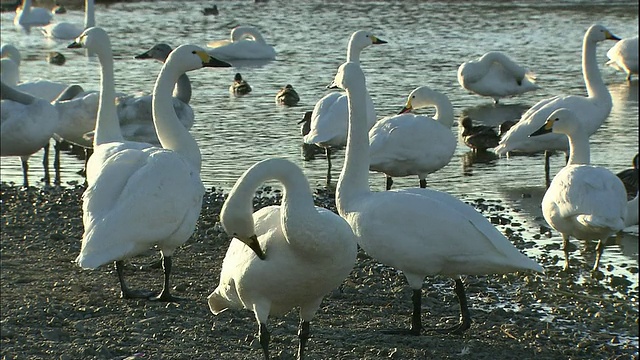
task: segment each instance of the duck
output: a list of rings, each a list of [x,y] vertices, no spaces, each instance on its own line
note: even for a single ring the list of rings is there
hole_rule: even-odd
[[[624,38],[619,41],[608,50],[607,56],[610,60],[606,64],[618,70],[626,73],[626,80],[631,81],[632,74],[638,76],[638,36],[628,38]]]
[[[71,44],[70,48],[86,48],[95,53],[101,65],[101,85],[98,115],[93,143],[93,154],[89,159],[86,172],[87,187],[83,195],[83,219],[84,229],[80,253],[75,261],[82,269],[95,269],[105,264],[114,262],[121,287],[121,298],[147,298],[154,301],[174,301],[178,300],[170,293],[170,277],[172,270],[172,256],[175,250],[189,239],[194,230],[199,216],[205,189],[200,178],[201,154],[197,143],[188,131],[180,123],[173,107],[171,93],[179,76],[184,72],[206,67],[229,67],[230,65],[209,56],[202,48],[192,45],[181,45],[170,54],[158,75],[153,94],[153,118],[161,146],[124,140],[120,130],[115,103],[115,90],[113,80],[113,56],[109,36],[102,28],[93,27],[84,31],[82,35]],[[137,292],[128,288],[123,277],[124,261],[154,246],[158,246],[162,255],[164,278],[162,291],[156,297],[147,292]]]
[[[469,117],[465,115],[460,122],[460,137],[466,146],[472,149],[473,153],[486,152],[487,149],[496,147],[500,138],[499,134],[496,131],[496,129],[490,126],[482,125],[473,125],[473,120]]]
[[[50,179],[48,163],[48,148],[49,142],[58,124],[58,114],[55,108],[47,101],[18,90],[1,81],[0,95],[2,99],[0,111],[0,156],[20,156],[23,175],[23,188],[29,188],[28,172],[29,168],[28,161],[30,156],[44,148],[45,154],[43,163],[44,173],[44,181],[46,185],[50,184]]]
[[[95,26],[95,7],[94,0],[85,0],[85,10],[84,25],[83,27],[73,23],[67,22],[59,22],[50,24],[45,26],[41,29],[44,36],[47,38],[63,40],[71,40],[77,38],[82,33],[84,29]]]
[[[219,13],[219,9],[218,11],[217,5],[214,4],[212,7],[206,7],[203,9],[201,11],[203,15],[218,15]]]
[[[309,144],[302,142],[302,158],[306,161],[315,159],[315,155],[319,154],[324,153],[324,149],[314,144]],[[301,123],[301,132],[302,138],[310,132],[312,111],[306,111],[303,116],[302,120],[298,122],[299,126]]]
[[[549,160],[552,151],[562,151],[566,153],[570,147],[566,136],[562,134],[551,133],[533,137],[528,136],[541,127],[551,113],[560,108],[567,108],[575,112],[577,117],[583,122],[583,129],[589,136],[596,132],[610,114],[612,107],[612,99],[608,89],[602,78],[596,57],[596,47],[598,43],[607,40],[621,40],[605,27],[599,24],[595,24],[588,28],[583,38],[582,55],[582,70],[588,96],[576,95],[560,95],[544,99],[539,101],[523,114],[519,121],[504,134],[494,152],[500,155],[516,152],[532,153],[544,151],[545,175],[545,184],[548,188],[550,181]]]
[[[447,96],[426,86],[420,86],[410,93],[404,107],[400,110],[399,114],[381,119],[369,130],[370,170],[385,174],[387,191],[391,189],[393,182],[392,178],[413,175],[417,175],[419,179],[419,186],[425,189],[427,175],[440,169],[449,163],[457,146],[457,140],[451,130],[454,119],[453,107]],[[426,116],[410,114],[410,111],[434,105],[437,111],[433,118]]]
[[[639,182],[638,180],[640,172],[639,168],[640,166],[640,160],[637,152],[632,161],[632,168],[627,169],[620,171],[615,175],[622,181],[627,193],[627,199],[632,200],[636,195],[639,189]]]
[[[294,308],[300,308],[298,359],[304,359],[306,345],[310,335],[310,324],[325,295],[340,285],[349,274],[355,264],[357,249],[355,238],[348,223],[332,211],[314,205],[313,196],[307,179],[300,168],[289,160],[278,158],[270,158],[258,162],[245,171],[235,184],[224,203],[220,215],[220,221],[226,233],[233,237],[223,260],[219,284],[207,298],[210,311],[216,315],[231,308],[242,308],[252,310],[258,323],[258,337],[265,359],[269,359],[269,333],[267,323],[269,316],[282,316]],[[284,189],[281,205],[268,206],[253,212],[253,198],[258,187],[267,180],[275,180],[281,183]]]
[[[358,62],[346,62],[340,66],[331,86],[336,86],[345,90],[349,99],[349,133],[345,153],[345,160],[336,189],[336,205],[339,215],[347,221],[355,234],[358,245],[369,255],[381,263],[402,271],[412,290],[413,311],[410,330],[400,329],[398,333],[419,335],[423,329],[421,319],[421,292],[425,276],[443,275],[455,278],[455,292],[459,300],[461,316],[460,323],[449,329],[441,329],[445,332],[462,333],[471,327],[471,317],[461,275],[501,274],[522,271],[545,272],[539,264],[522,253],[497,229],[481,214],[468,204],[447,193],[427,188],[415,188],[377,192],[372,192],[369,187],[369,146],[366,104],[367,93],[365,76]]]
[[[67,11],[64,5],[56,1],[54,4],[54,7],[52,8],[52,12],[54,15],[57,14],[63,14],[67,13]]]
[[[275,60],[276,56],[276,52],[272,45],[267,44],[261,32],[256,27],[245,25],[235,27],[231,30],[230,39],[212,41],[207,44],[209,54],[225,61],[244,60]]]
[[[501,98],[513,96],[540,89],[539,85],[535,83],[536,76],[526,68],[521,66],[502,51],[491,51],[484,54],[479,58],[462,63],[459,67],[457,73],[457,78],[459,83],[462,88],[478,95],[492,97],[494,104],[498,104]]]
[[[621,180],[608,169],[590,164],[589,134],[585,129],[585,122],[581,121],[573,110],[561,107],[550,114],[542,127],[531,134],[532,137],[541,136],[549,131],[568,137],[570,146],[570,155],[566,166],[557,173],[544,194],[541,205],[544,219],[554,229],[562,234],[563,249],[565,257],[564,270],[569,271],[569,243],[572,236],[581,240],[599,240],[596,248],[597,256],[592,271],[597,271],[607,238],[625,228],[625,219],[627,215],[627,193]]]
[[[230,93],[235,96],[241,96],[249,94],[252,90],[251,86],[243,79],[241,74],[240,73],[236,73],[234,77],[234,82],[230,85],[229,90]]]
[[[295,90],[291,84],[287,84],[286,86],[280,89],[277,93],[275,97],[275,101],[277,104],[289,106],[293,106],[297,105],[300,99],[298,94]]]
[[[312,115],[310,132],[302,138],[306,144],[314,144],[325,149],[327,161],[327,168],[326,183],[328,187],[331,183],[331,155],[332,149],[338,149],[345,146],[347,138],[348,115],[347,100],[346,93],[333,91],[327,94],[317,101],[314,107]],[[386,44],[388,42],[381,39],[366,30],[357,30],[351,34],[347,48],[347,60],[350,61],[360,62],[360,53],[366,48],[372,45]],[[370,129],[377,120],[376,111],[371,96],[367,96],[367,110],[369,125]]]
[[[47,54],[47,62],[51,64],[58,65],[60,66],[65,64],[66,60],[65,56],[61,53],[56,51],[52,51]]]
[[[31,27],[39,27],[48,25],[52,19],[52,15],[50,10],[44,8],[32,6],[32,0],[24,0],[21,8],[16,9],[16,14],[14,18],[14,25],[23,29],[28,34],[30,31]]]

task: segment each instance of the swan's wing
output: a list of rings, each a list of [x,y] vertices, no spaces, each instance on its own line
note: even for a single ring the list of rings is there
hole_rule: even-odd
[[[207,50],[209,54],[217,58],[225,60],[259,60],[263,59],[268,60],[275,59],[276,53],[272,46],[251,40],[245,39],[220,45],[214,47],[208,46],[211,48]]]
[[[44,100],[38,100],[31,104],[26,105],[16,102],[8,100],[2,100],[0,114],[1,123],[0,132],[0,152],[2,156],[21,156],[35,153],[48,143],[54,132],[58,123],[58,114],[55,108],[51,104]]]
[[[345,94],[340,92],[333,92],[326,95],[315,104],[312,114],[310,131],[304,138],[304,142],[308,144],[327,144],[333,146],[343,146],[346,140],[348,121],[348,115],[347,98]]]
[[[56,131],[56,134],[67,141],[84,147],[91,146],[91,142],[84,138],[84,134],[93,130],[96,122],[99,100],[99,92],[91,92],[76,97],[72,99],[58,102],[54,104],[60,116],[60,125]]]
[[[16,88],[21,91],[28,93],[36,97],[46,100],[50,102],[57,98],[61,92],[67,89],[69,85],[64,83],[50,81],[48,80],[33,80],[35,81],[24,82],[17,85]]]
[[[62,22],[60,23],[50,24],[41,29],[45,37],[50,38],[65,40],[72,40],[80,36],[83,31],[82,28],[74,24],[66,22]]]

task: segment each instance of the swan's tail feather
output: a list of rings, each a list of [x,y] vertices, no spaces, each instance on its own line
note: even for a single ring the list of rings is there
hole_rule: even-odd
[[[586,227],[603,231],[609,229],[615,232],[622,230],[624,227],[624,223],[622,218],[615,219],[594,215],[578,215],[575,220]]]

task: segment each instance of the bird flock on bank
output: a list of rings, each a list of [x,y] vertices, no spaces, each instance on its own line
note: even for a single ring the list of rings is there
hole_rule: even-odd
[[[208,306],[214,315],[235,307],[253,311],[258,325],[258,339],[266,360],[269,356],[268,318],[300,308],[298,359],[303,359],[310,334],[310,324],[325,295],[343,282],[355,265],[358,246],[378,261],[402,272],[412,290],[412,311],[409,329],[389,329],[391,333],[419,335],[426,330],[421,321],[421,293],[426,276],[451,276],[460,307],[460,322],[453,327],[436,331],[459,334],[469,329],[472,323],[462,276],[511,273],[521,271],[545,272],[540,265],[522,253],[478,211],[450,194],[427,187],[426,177],[449,163],[459,142],[452,130],[455,112],[447,95],[424,85],[412,90],[399,114],[378,119],[359,58],[366,47],[388,43],[368,31],[360,30],[350,35],[346,58],[328,88],[337,89],[320,99],[300,122],[304,160],[324,153],[328,163],[327,183],[331,184],[331,149],[345,148],[345,161],[335,189],[337,213],[315,205],[309,183],[299,166],[280,157],[261,160],[246,170],[229,193],[220,214],[220,224],[232,239],[224,258],[217,288],[208,297]],[[203,68],[232,67],[233,60],[274,60],[277,54],[254,26],[233,27],[230,39],[211,42],[204,47],[184,43],[174,49],[162,42],[134,57],[164,62],[151,95],[137,96],[118,93],[110,38],[106,30],[95,26],[94,0],[85,0],[85,26],[52,21],[52,10],[34,7],[31,0],[24,0],[13,22],[27,32],[36,26],[44,36],[71,41],[69,48],[82,48],[99,59],[101,89],[85,90],[77,84],[63,84],[45,80],[23,82],[20,78],[20,52],[9,43],[2,46],[1,156],[20,156],[23,164],[24,187],[28,187],[28,157],[43,148],[48,151],[50,139],[69,142],[87,150],[86,187],[82,200],[84,233],[77,265],[90,270],[114,263],[124,298],[144,298],[154,301],[179,301],[171,293],[172,255],[194,232],[205,192],[200,175],[203,159],[197,142],[189,131],[194,122],[191,84],[187,73]],[[638,73],[638,38],[620,39],[602,25],[592,25],[584,34],[581,64],[588,96],[564,94],[541,100],[498,133],[493,127],[474,125],[470,117],[461,118],[459,138],[476,153],[493,149],[498,154],[564,151],[568,164],[549,181],[541,204],[545,221],[562,235],[565,258],[564,271],[569,271],[569,238],[598,241],[594,271],[598,269],[606,239],[638,221],[638,157],[633,158],[633,168],[615,174],[604,167],[591,165],[589,137],[605,122],[612,108],[611,96],[603,81],[596,56],[597,43],[607,40],[617,41],[607,54],[610,65],[624,72],[627,80]],[[500,99],[539,89],[535,75],[502,52],[492,51],[458,66],[459,86],[498,104]],[[156,245],[161,252],[164,275],[163,288],[158,294],[128,288],[123,275],[124,262]],[[284,189],[281,204],[253,211],[253,196],[263,182],[277,180]],[[289,83],[274,96],[276,104],[295,107],[301,98]],[[237,72],[228,90],[235,97],[250,95],[251,85]],[[394,177],[418,176],[419,187],[391,190]],[[385,174],[386,191],[376,192],[369,189],[369,171]],[[411,113],[423,107],[435,107],[434,117]],[[218,15],[216,6],[202,10],[203,15]],[[59,148],[56,144],[56,162],[59,167]],[[48,165],[44,181],[49,182]]]

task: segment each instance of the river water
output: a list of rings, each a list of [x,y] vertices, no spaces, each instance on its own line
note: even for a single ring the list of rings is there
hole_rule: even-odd
[[[255,162],[268,157],[287,157],[302,167],[313,187],[323,187],[326,169],[324,156],[305,163],[300,154],[301,137],[298,121],[325,94],[337,68],[345,59],[348,38],[354,30],[367,29],[389,43],[364,49],[361,59],[378,117],[394,114],[403,106],[409,91],[424,84],[447,94],[454,106],[457,119],[463,113],[475,114],[474,119],[493,124],[512,118],[541,99],[558,94],[586,94],[581,71],[581,43],[585,30],[594,23],[603,24],[621,38],[638,35],[638,3],[631,1],[484,1],[465,2],[445,1],[272,1],[258,4],[248,1],[218,0],[219,16],[203,16],[200,10],[212,3],[201,1],[164,1],[121,3],[96,6],[96,23],[110,33],[114,51],[116,74],[116,90],[125,93],[150,92],[161,64],[157,62],[133,60],[134,56],[158,42],[165,42],[173,46],[188,43],[204,46],[208,41],[227,38],[233,26],[250,24],[260,29],[269,44],[274,45],[278,55],[275,61],[260,65],[250,64],[228,69],[206,69],[190,73],[193,89],[192,106],[197,117],[192,133],[200,145],[203,157],[202,179],[206,186],[229,190],[242,172]],[[461,141],[453,158],[447,166],[427,178],[429,186],[468,199],[485,198],[498,199],[519,210],[515,219],[528,224],[543,224],[539,204],[544,193],[543,154],[502,158],[492,156],[477,159]],[[607,51],[615,42],[607,41],[599,44],[597,54],[603,78],[613,97],[613,110],[605,123],[592,137],[592,163],[608,167],[614,172],[629,168],[638,148],[638,81],[626,82],[624,74],[604,65]],[[99,89],[98,61],[85,57],[81,51],[65,49],[68,42],[47,40],[36,30],[27,36],[12,25],[13,13],[2,13],[1,42],[15,44],[22,52],[21,76],[23,81],[41,78],[82,85],[86,89]],[[494,108],[491,99],[471,94],[457,85],[456,72],[460,64],[492,50],[501,50],[537,74],[541,90],[502,101],[500,106]],[[637,268],[638,240],[637,229],[616,245],[608,246],[602,264],[612,264],[634,282],[633,291],[637,295],[637,276],[624,269]],[[297,107],[276,106],[274,96],[284,84],[292,84],[302,99]],[[1,158],[2,181],[22,183],[19,158]],[[237,71],[254,87],[252,93],[242,98],[229,97],[228,88]],[[83,180],[77,173],[83,163],[69,153],[63,157],[63,182]],[[49,65],[45,60],[46,53],[52,50],[61,51],[68,59],[64,66]],[[59,20],[82,24],[84,11],[80,8],[59,16]],[[30,160],[32,183],[41,176],[39,152]],[[333,161],[333,178],[337,180],[345,152],[337,151]],[[551,171],[554,175],[563,165],[565,155],[557,154],[551,158]],[[379,173],[370,177],[372,189],[382,191],[385,179]],[[397,188],[417,185],[417,178],[394,179]],[[557,232],[551,239],[537,239],[535,244],[560,243]],[[457,120],[451,131],[458,133]]]

